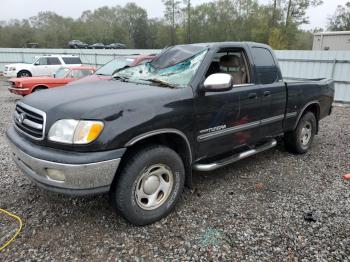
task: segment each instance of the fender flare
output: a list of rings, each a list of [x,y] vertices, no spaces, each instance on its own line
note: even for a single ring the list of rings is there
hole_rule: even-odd
[[[33,91],[33,90],[39,87],[42,87],[46,89],[48,89],[50,88],[42,84],[38,84],[36,85],[31,88],[32,93]]]
[[[166,128],[162,129],[159,129],[144,133],[139,135],[135,137],[125,144],[125,147],[129,147],[144,139],[157,135],[162,134],[176,134],[182,137],[186,144],[190,159],[190,164],[192,164],[192,158],[193,160],[191,145],[186,135],[181,131],[176,129],[170,128]]]
[[[296,121],[293,127],[293,130],[295,130],[300,120],[300,119],[304,113],[307,107],[314,104],[317,105],[319,111],[320,107],[320,102],[316,100],[314,100],[309,102],[300,110],[300,111]],[[317,120],[318,118],[318,116],[314,116],[316,117]]]
[[[185,185],[192,189],[192,166],[193,158],[191,145],[186,135],[181,131],[176,129],[168,128],[163,128],[165,129],[161,129],[155,130],[141,134],[135,137],[125,144],[125,147],[129,147],[144,139],[161,134],[175,134],[181,137],[185,142],[187,149],[189,157],[188,161],[190,162],[188,163],[184,163],[185,165],[185,169],[187,172]]]

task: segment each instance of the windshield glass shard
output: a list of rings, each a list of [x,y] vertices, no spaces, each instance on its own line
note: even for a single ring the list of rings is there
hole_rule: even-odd
[[[169,51],[174,48],[178,50],[178,46],[168,49],[159,56],[158,61],[164,60],[169,60],[169,62],[162,63],[162,65],[171,64],[171,66],[165,67],[155,67],[153,62],[125,69],[114,74],[114,78],[127,81],[145,84],[149,84],[151,82],[157,85],[161,85],[171,87],[182,88],[187,87],[195,74],[204,58],[207,53],[207,49],[203,50],[203,46],[198,45],[202,48],[196,50],[200,52],[194,53],[194,54],[187,51],[181,54],[181,59],[178,51],[174,52]],[[161,57],[165,54],[166,59]],[[176,55],[173,58],[170,54]],[[186,56],[188,59],[183,60]],[[194,49],[191,50],[194,52]]]

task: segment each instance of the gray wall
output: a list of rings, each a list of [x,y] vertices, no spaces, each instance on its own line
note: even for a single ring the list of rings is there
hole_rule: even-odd
[[[335,98],[337,101],[350,102],[350,51],[293,51],[279,50],[274,52],[276,52],[283,75],[286,80],[292,80],[316,78],[331,78],[335,80],[336,93]],[[61,49],[8,49],[0,48],[0,71],[2,71],[3,65],[10,63],[29,62],[33,60],[35,56],[46,54],[75,54],[80,56],[84,64],[89,64],[99,66],[104,64],[115,57],[120,56],[134,54],[149,54],[158,52],[161,50],[83,50]]]
[[[313,46],[312,50],[350,50],[350,32],[347,34],[316,34],[314,35]]]
[[[283,77],[287,80],[291,80],[319,78],[330,78],[334,80],[336,89],[335,100],[345,102],[350,102],[350,51],[284,51],[275,51],[279,61]]]

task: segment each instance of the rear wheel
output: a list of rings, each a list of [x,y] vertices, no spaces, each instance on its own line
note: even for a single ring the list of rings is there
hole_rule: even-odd
[[[295,130],[291,132],[285,133],[285,143],[288,150],[294,153],[302,154],[307,152],[311,146],[314,136],[316,132],[317,122],[315,115],[311,112],[306,112],[301,118]]]
[[[175,205],[183,190],[185,179],[185,172],[182,160],[176,152],[169,148],[158,145],[154,145],[140,150],[129,158],[120,173],[115,185],[111,191],[112,200],[120,214],[131,223],[137,225],[144,225],[152,223],[164,217],[169,214]]]
[[[25,70],[20,70],[22,71],[18,72],[17,77],[21,78],[24,77],[31,77],[32,75],[29,71]]]

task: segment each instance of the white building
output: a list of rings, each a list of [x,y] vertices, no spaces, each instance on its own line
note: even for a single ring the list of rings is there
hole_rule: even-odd
[[[314,35],[313,46],[313,50],[350,50],[350,31],[335,31],[331,32],[325,32],[315,33]]]

